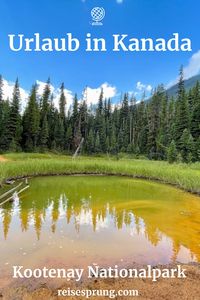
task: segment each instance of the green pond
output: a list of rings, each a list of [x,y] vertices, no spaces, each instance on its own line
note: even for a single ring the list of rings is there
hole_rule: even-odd
[[[100,176],[61,176],[57,177],[42,177],[34,178],[29,181],[30,188],[19,196],[15,195],[12,202],[0,207],[0,271],[4,274],[14,265],[21,265],[29,267],[44,266],[71,266],[84,267],[90,264],[112,265],[117,264],[165,264],[176,261],[184,263],[200,261],[200,198],[170,186],[153,182],[122,177]]]

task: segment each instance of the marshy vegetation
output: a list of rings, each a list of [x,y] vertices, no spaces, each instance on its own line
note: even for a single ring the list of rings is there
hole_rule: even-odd
[[[63,174],[67,175],[74,174],[93,174],[116,175],[123,175],[140,178],[156,180],[175,185],[183,189],[191,192],[200,194],[200,163],[187,164],[181,163],[172,164],[162,161],[153,161],[141,159],[117,158],[112,156],[102,157],[79,157],[74,160],[69,156],[50,154],[39,154],[35,153],[31,154],[25,153],[11,154],[13,153],[2,156],[7,160],[0,163],[0,179],[1,185],[7,178],[18,178],[30,176],[47,175],[56,175]]]

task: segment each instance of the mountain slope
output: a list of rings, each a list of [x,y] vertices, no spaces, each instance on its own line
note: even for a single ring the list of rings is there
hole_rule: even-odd
[[[186,80],[185,81],[185,86],[186,90],[188,90],[193,87],[196,83],[198,81],[200,81],[200,74],[197,75],[192,77]],[[167,90],[167,94],[170,96],[175,96],[177,93],[178,84],[174,85]]]

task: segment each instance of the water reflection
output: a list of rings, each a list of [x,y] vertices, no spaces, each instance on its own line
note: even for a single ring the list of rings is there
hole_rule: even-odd
[[[3,206],[0,210],[0,225],[3,231],[4,241],[0,238],[1,243],[5,244],[6,252],[11,246],[8,235],[17,235],[21,244],[34,240],[33,229],[38,243],[38,248],[42,247],[44,240],[46,245],[52,244],[47,237],[51,231],[56,244],[63,239],[62,248],[75,252],[80,242],[84,250],[93,254],[97,253],[96,247],[107,247],[107,254],[114,255],[131,257],[138,262],[148,262],[165,263],[178,260],[184,262],[200,260],[200,246],[199,242],[200,232],[200,198],[182,192],[173,188],[155,183],[116,177],[63,177],[55,178],[39,178],[31,180],[31,188],[19,198],[15,194],[14,201]],[[69,235],[70,241],[74,241],[74,246],[69,248]],[[25,240],[22,235],[29,232]],[[117,246],[116,254],[112,252]]]

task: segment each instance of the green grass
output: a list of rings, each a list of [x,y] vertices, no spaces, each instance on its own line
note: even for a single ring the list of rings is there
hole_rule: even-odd
[[[166,162],[143,160],[128,159],[126,158],[118,160],[112,157],[81,157],[75,160],[68,156],[52,154],[39,154],[35,153],[31,154],[21,153],[23,154],[7,154],[3,156],[8,159],[8,161],[0,163],[0,183],[3,183],[4,180],[8,178],[13,178],[27,176],[48,175],[71,174],[87,174],[91,173],[96,174],[102,174],[125,175],[155,180],[159,180],[165,183],[173,184],[185,190],[200,194],[200,164],[198,163],[189,165],[183,164],[175,164],[171,165]]]

